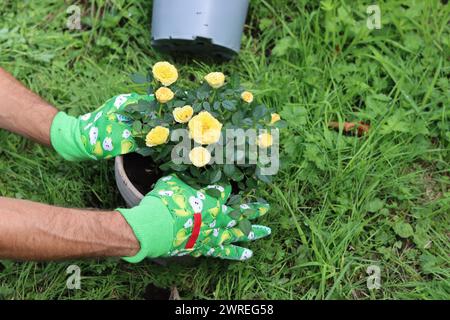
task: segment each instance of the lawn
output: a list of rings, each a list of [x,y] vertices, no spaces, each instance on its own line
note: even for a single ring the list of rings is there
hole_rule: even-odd
[[[30,1],[0,0],[0,65],[59,109],[75,115],[93,110],[114,94],[143,90],[129,79],[130,73],[146,71],[156,61],[167,59],[178,66],[182,78],[200,81],[208,71],[239,72],[245,85],[260,99],[277,110],[290,126],[282,132],[283,166],[273,183],[259,190],[259,194],[272,204],[272,211],[257,222],[270,226],[274,232],[269,238],[250,244],[256,255],[246,263],[200,258],[191,263],[160,265],[150,262],[132,265],[116,259],[41,263],[0,261],[0,297],[4,299],[144,299],[148,284],[167,288],[176,284],[182,298],[211,299],[450,299],[449,239],[450,197],[449,153],[450,131],[450,56],[450,5],[443,1],[377,1],[381,9],[381,30],[371,30],[366,26],[368,1],[259,0],[251,3],[240,55],[232,61],[220,64],[199,60],[163,56],[151,49],[149,27],[151,1],[100,0],[67,1],[80,5],[82,16],[82,31],[66,29],[68,3],[52,0]],[[112,209],[125,205],[115,186],[112,161],[80,163],[66,162],[53,151],[10,133],[0,130],[0,195],[64,206]],[[359,137],[328,128],[330,120],[370,123],[369,134]],[[66,289],[66,269],[72,264],[81,266],[81,290]],[[368,270],[379,267],[381,281],[379,289],[368,289]]]

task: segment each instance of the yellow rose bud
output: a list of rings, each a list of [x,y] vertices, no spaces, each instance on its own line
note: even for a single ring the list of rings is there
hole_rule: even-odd
[[[219,72],[212,72],[205,76],[204,80],[205,79],[211,87],[216,89],[222,87],[224,84],[225,80],[225,76],[223,73]]]
[[[188,124],[190,137],[196,142],[200,144],[212,144],[217,142],[220,138],[221,134],[222,124],[207,111],[202,111],[191,119]]]
[[[280,120],[281,120],[281,119],[280,115],[276,113],[272,113],[271,116],[271,120],[270,124],[273,124]]]
[[[189,121],[192,117],[193,113],[193,108],[189,105],[187,105],[183,107],[178,107],[173,110],[173,116],[176,122],[181,123],[185,123]]]
[[[211,158],[211,154],[210,153],[206,148],[202,147],[194,147],[189,153],[189,158],[194,166],[198,167],[202,167],[206,165],[210,162]]]
[[[151,147],[163,144],[167,142],[168,141],[169,133],[169,129],[165,127],[159,126],[154,127],[156,128],[151,129],[149,133],[146,136],[146,146]]]
[[[178,80],[178,72],[176,68],[171,64],[165,61],[163,62],[158,62],[153,66],[152,71],[154,78],[165,86],[169,86]]]
[[[245,92],[242,92],[241,96],[242,100],[246,102],[247,103],[251,103],[253,102],[253,98],[254,98],[252,93],[248,91],[243,91]]]
[[[160,103],[166,103],[173,99],[174,98],[174,94],[171,89],[164,87],[160,87],[155,93],[155,95],[157,99]]]
[[[267,133],[263,133],[258,136],[258,140],[257,142],[259,147],[263,148],[267,148],[270,147],[273,143],[273,139],[271,134]]]

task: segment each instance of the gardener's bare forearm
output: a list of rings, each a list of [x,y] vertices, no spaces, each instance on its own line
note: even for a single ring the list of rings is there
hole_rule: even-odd
[[[50,128],[54,117],[58,111],[52,106],[24,86],[7,72],[0,67],[0,127],[9,131],[14,132],[36,141],[42,144],[50,146]]]
[[[133,256],[139,251],[139,243],[130,227],[120,213],[115,211],[105,212],[62,208],[28,201],[0,197],[0,259],[35,260],[55,260],[88,257],[94,257]]]

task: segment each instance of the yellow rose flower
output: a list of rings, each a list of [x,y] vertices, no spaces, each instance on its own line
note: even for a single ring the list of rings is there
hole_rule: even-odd
[[[243,91],[245,92],[242,92],[241,96],[242,100],[246,102],[247,103],[251,103],[253,102],[253,98],[254,98],[252,93],[248,91]]]
[[[211,87],[216,89],[222,87],[224,84],[225,80],[225,76],[223,73],[219,72],[212,72],[205,76],[204,80],[205,79]]]
[[[154,78],[165,86],[169,86],[178,80],[178,72],[176,68],[171,64],[165,61],[162,62],[158,62],[153,66],[152,71]]]
[[[217,142],[220,138],[221,134],[222,124],[207,111],[202,111],[191,119],[188,124],[190,137],[196,142],[200,144],[212,144]]]
[[[206,165],[210,162],[211,158],[211,154],[210,153],[206,148],[202,147],[194,147],[189,153],[189,158],[194,166],[198,167],[202,167]]]
[[[258,146],[262,148],[266,148],[270,147],[273,143],[273,139],[271,134],[267,133],[263,133],[258,136],[258,140],[257,142]]]
[[[154,127],[156,128],[151,129],[149,133],[146,136],[146,146],[151,147],[163,144],[167,142],[168,141],[169,133],[169,129],[165,127],[159,126]]]
[[[192,107],[189,105],[187,105],[183,107],[178,107],[173,110],[173,115],[176,122],[181,123],[185,123],[189,121],[192,117],[193,113],[194,112]]]
[[[271,120],[270,124],[273,124],[280,120],[281,120],[281,119],[280,115],[276,113],[272,113],[271,116]]]
[[[174,94],[171,89],[164,87],[160,87],[155,93],[155,95],[157,99],[160,103],[166,103],[173,99],[174,98]]]

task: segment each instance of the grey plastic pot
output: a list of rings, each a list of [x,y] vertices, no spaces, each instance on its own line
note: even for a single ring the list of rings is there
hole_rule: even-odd
[[[244,25],[248,9],[249,0],[154,0],[153,4],[152,25],[152,45],[161,51],[170,52],[177,52],[182,51],[197,54],[203,54],[225,58],[229,59],[239,52]]]
[[[125,171],[124,166],[123,156],[119,156],[115,158],[115,175],[116,183],[120,193],[128,206],[129,207],[133,207],[139,204],[139,203],[144,196],[142,193],[137,190],[128,177]]]

